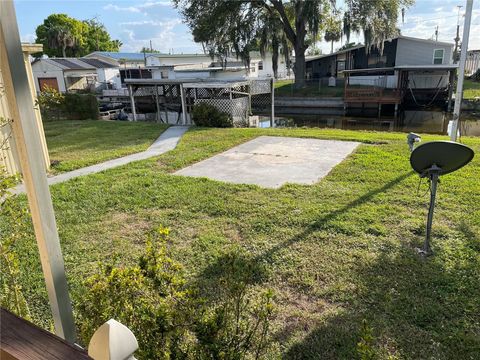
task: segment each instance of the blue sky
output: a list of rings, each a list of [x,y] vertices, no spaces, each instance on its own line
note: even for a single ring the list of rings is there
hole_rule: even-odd
[[[154,48],[164,52],[187,53],[201,52],[201,46],[195,44],[187,27],[182,22],[181,16],[169,0],[62,0],[15,0],[16,12],[22,40],[31,42],[35,40],[35,29],[50,13],[65,13],[78,19],[90,19],[95,17],[104,24],[113,38],[121,40],[123,44],[121,51],[138,51],[144,46],[148,46],[151,39]],[[438,41],[454,42],[457,20],[457,5],[462,5],[465,10],[465,1],[445,0],[417,0],[416,5],[406,10],[405,23],[398,23],[403,35],[424,38],[430,38],[434,35],[435,27],[439,27]],[[480,1],[475,1],[469,49],[480,49]],[[330,45],[323,42],[318,45],[326,53],[330,52]],[[361,41],[361,38],[354,36],[351,41]],[[338,6],[341,7],[343,1],[337,0]],[[338,43],[335,47],[342,45]]]

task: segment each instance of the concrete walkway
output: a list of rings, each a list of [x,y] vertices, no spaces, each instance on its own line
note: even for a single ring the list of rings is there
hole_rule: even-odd
[[[127,164],[134,161],[137,161],[160,155],[175,148],[183,134],[188,130],[188,126],[173,126],[165,130],[146,151],[114,159],[108,161],[54,176],[48,178],[48,184],[51,185],[69,180],[78,177],[100,172]],[[22,184],[13,189],[12,193],[17,194],[26,192],[23,184]]]

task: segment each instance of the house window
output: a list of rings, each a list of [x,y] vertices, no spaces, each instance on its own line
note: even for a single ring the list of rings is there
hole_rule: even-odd
[[[254,73],[256,68],[254,67],[256,66],[254,66],[250,68],[250,72]]]
[[[435,49],[434,51],[433,60],[433,64],[443,64],[444,53],[444,49]]]
[[[369,69],[370,68],[372,68],[385,66],[387,59],[386,55],[383,55],[381,56],[377,54],[370,54],[368,57],[367,61]]]
[[[161,79],[168,79],[168,71],[166,70],[162,70],[161,73]]]
[[[263,70],[263,61],[260,61],[258,64],[258,70]]]

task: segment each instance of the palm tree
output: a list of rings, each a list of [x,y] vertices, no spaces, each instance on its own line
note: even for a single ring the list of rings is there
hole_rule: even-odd
[[[331,53],[333,53],[333,48],[334,42],[336,42],[340,40],[342,35],[342,24],[341,20],[336,17],[332,17],[334,16],[328,18],[326,24],[326,28],[324,36],[324,40],[331,43]]]
[[[67,47],[73,48],[76,42],[75,38],[68,27],[64,25],[53,25],[47,28],[47,38],[48,46],[53,49],[61,49],[63,57],[66,57],[66,51]]]

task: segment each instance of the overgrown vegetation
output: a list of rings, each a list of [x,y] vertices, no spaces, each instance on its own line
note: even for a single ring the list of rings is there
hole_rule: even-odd
[[[463,98],[468,100],[472,100],[476,98],[480,98],[480,84],[477,80],[465,79],[464,82],[463,94]]]
[[[0,306],[9,310],[26,319],[30,319],[30,314],[28,305],[22,290],[20,282],[21,275],[18,255],[15,248],[17,242],[26,236],[26,229],[25,225],[28,219],[28,214],[25,206],[15,200],[11,195],[10,189],[18,183],[18,178],[7,174],[4,167],[0,161],[0,220],[0,257]],[[6,136],[0,143],[0,151],[7,149],[10,136]],[[6,119],[0,118],[0,131],[11,123]]]
[[[172,258],[171,247],[168,243],[168,229],[160,227],[148,237],[145,254],[141,256],[136,265],[123,267],[105,266],[102,272],[89,278],[85,284],[86,291],[78,308],[81,337],[86,345],[98,326],[113,317],[129,327],[137,336],[139,343],[138,357],[144,359],[261,359],[269,345],[269,323],[273,309],[271,292],[262,290],[260,295],[252,294],[250,280],[254,276],[250,267],[241,261],[238,253],[231,254],[230,260],[223,264],[222,280],[219,284],[222,290],[221,295],[212,305],[200,297],[196,288],[188,284],[181,264]]]
[[[167,125],[154,123],[109,121],[96,120],[92,121],[86,120],[76,121],[67,120],[63,121],[45,122],[44,127],[50,157],[52,164],[51,171],[55,173],[69,171],[119,157],[146,150],[167,127]]]
[[[135,267],[145,250],[145,236],[161,223],[171,228],[170,256],[184,267],[187,284],[196,287],[204,301],[215,302],[222,296],[224,267],[233,246],[248,256],[245,261],[250,266],[260,268],[259,275],[249,281],[252,288],[271,288],[275,293],[276,310],[271,325],[272,338],[278,343],[283,359],[357,359],[371,351],[380,359],[476,359],[480,345],[479,330],[480,316],[480,191],[480,139],[464,137],[461,141],[473,148],[477,154],[470,164],[456,172],[443,176],[438,192],[432,237],[435,256],[422,261],[414,250],[423,243],[428,205],[428,186],[412,173],[405,134],[324,129],[208,129],[196,128],[185,133],[176,149],[158,157],[55,185],[51,189],[74,309],[77,312],[85,290],[84,279],[97,273],[97,263],[108,263],[117,258],[117,268]],[[362,141],[356,151],[319,182],[311,186],[288,184],[276,190],[247,185],[228,184],[204,179],[173,176],[172,172],[261,135],[307,137],[326,139]],[[32,228],[26,226],[27,235],[16,243],[22,272],[20,280],[35,323],[49,328],[50,312]],[[443,136],[422,135],[423,142],[448,138]],[[362,351],[358,345],[362,340],[366,347]]]
[[[225,128],[233,126],[233,121],[229,115],[219,110],[214,106],[206,103],[201,103],[194,106],[192,112],[192,117],[195,123],[195,125],[205,127],[214,127]]]
[[[47,86],[39,94],[37,98],[37,104],[39,107],[42,114],[42,119],[47,120],[74,119],[74,120],[89,119],[97,119],[99,115],[98,102],[95,95],[90,93],[68,93],[62,94],[55,89]]]

